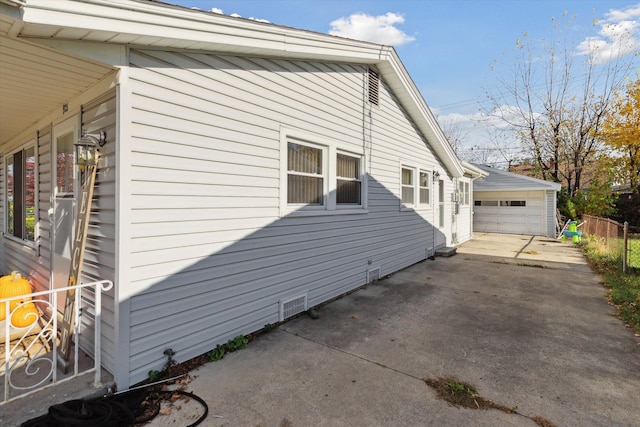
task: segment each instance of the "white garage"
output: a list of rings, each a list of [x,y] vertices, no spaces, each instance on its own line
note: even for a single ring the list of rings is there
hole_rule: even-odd
[[[489,174],[485,177],[474,181],[474,191],[473,232],[482,232],[516,234],[539,235],[555,237],[556,232],[556,208],[557,194],[561,187],[560,184],[508,172],[482,165],[474,165]]]

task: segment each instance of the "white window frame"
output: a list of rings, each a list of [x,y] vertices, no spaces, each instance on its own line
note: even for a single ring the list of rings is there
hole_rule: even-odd
[[[402,163],[400,167],[400,203],[401,209],[406,210],[413,210],[417,205],[417,172],[418,168],[405,163]],[[410,188],[412,191],[412,198],[411,202],[403,200],[403,193],[405,188]],[[411,184],[406,184],[403,182],[404,174],[405,169],[411,172]]]
[[[17,240],[26,245],[34,247],[38,237],[38,213],[39,209],[38,202],[38,178],[39,174],[38,165],[38,150],[37,139],[32,139],[4,156],[2,165],[4,186],[4,199],[6,202],[3,215],[5,219],[3,233],[7,238]],[[34,199],[33,211],[34,220],[33,239],[27,238],[27,229],[26,224],[28,215],[26,211],[27,206],[24,200],[24,212],[22,212],[22,228],[19,233],[9,231],[9,195],[8,180],[9,172],[7,167],[7,163],[10,158],[13,158],[16,153],[22,152],[23,170],[23,174],[26,173],[26,151],[33,149],[34,163],[33,167],[34,171],[34,181],[33,185]],[[26,199],[27,190],[25,185],[20,196]],[[14,182],[16,178],[13,176]],[[13,173],[15,174],[15,168]]]
[[[336,188],[338,179],[344,180],[348,180],[360,183],[360,204],[352,203],[338,203],[336,199],[336,209],[345,209],[362,208],[363,204],[363,196],[364,176],[363,169],[365,165],[363,161],[365,156],[355,154],[342,150],[338,149],[333,157],[336,159],[336,169],[337,167],[337,156],[340,155],[352,158],[357,160],[359,164],[359,175],[357,178],[349,177],[344,177],[338,176],[336,170]]]
[[[421,167],[411,162],[401,161],[399,167],[399,194],[400,210],[402,211],[425,210],[433,208],[433,200],[434,195],[432,186],[434,185],[433,170]],[[404,202],[402,199],[403,189],[411,187],[413,190],[413,200],[410,202]],[[407,169],[412,171],[412,185],[403,184],[403,170]],[[420,185],[420,180],[421,174],[426,174],[428,181],[428,186],[424,187]],[[427,201],[423,202],[420,196],[421,189],[428,189],[428,196]]]
[[[287,216],[305,216],[347,214],[367,214],[367,182],[365,168],[366,162],[364,153],[359,153],[348,149],[337,142],[318,135],[303,131],[282,127],[280,131],[280,196],[279,211],[280,217]],[[322,205],[288,204],[288,142],[304,145],[323,150],[323,163],[322,167],[324,192]],[[336,199],[337,181],[337,154],[345,155],[360,159],[360,175],[361,191],[360,204],[338,204]]]
[[[469,206],[470,202],[470,186],[469,182],[460,180],[458,184],[459,196],[459,200],[460,206]]]
[[[417,197],[418,205],[422,207],[432,207],[432,194],[433,188],[432,190],[433,178],[433,171],[424,169],[419,169],[417,177],[418,178],[417,183],[418,194]],[[422,189],[426,189],[428,192],[427,202],[422,202],[420,193]],[[422,186],[420,180],[422,174],[426,174],[428,182],[427,186]]]
[[[284,182],[288,182],[289,175],[319,177],[323,179],[322,194],[322,202],[319,204],[289,203],[288,198],[288,192],[286,196],[287,200],[287,205],[294,209],[299,209],[303,208],[309,210],[325,210],[327,205],[328,181],[328,163],[327,158],[329,150],[327,146],[311,143],[301,140],[290,138],[288,138],[284,153],[284,156],[287,157],[287,164],[286,168],[287,180]],[[290,143],[302,146],[310,147],[319,150],[322,158],[321,171],[320,175],[297,172],[288,170],[288,151]]]

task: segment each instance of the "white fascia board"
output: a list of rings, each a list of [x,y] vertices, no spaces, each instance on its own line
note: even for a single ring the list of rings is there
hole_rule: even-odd
[[[560,191],[562,187],[560,183],[549,181],[510,172],[482,165],[473,165],[478,168],[487,172],[490,174],[501,175],[513,178],[514,179],[526,181],[538,185],[520,189],[513,188],[499,189],[482,189],[477,191],[512,191],[549,190]]]
[[[486,188],[478,188],[477,185],[474,185],[474,193],[497,192],[505,193],[514,192],[521,192],[544,191],[554,191],[558,192],[561,189],[553,187],[553,188],[547,186],[535,187],[530,187],[518,189],[510,188],[494,188],[490,189]]]
[[[488,176],[490,174],[489,173],[477,167],[470,163],[461,160],[461,163],[465,173],[471,175],[472,179],[476,179]]]
[[[454,177],[464,176],[463,168],[434,116],[393,48],[382,45],[264,23],[143,0],[38,0],[28,0],[23,10],[23,19],[26,25],[23,36],[29,37],[29,26],[46,27],[51,29],[51,37],[55,37],[56,29],[85,29],[88,34],[83,39],[91,42],[91,31],[103,36],[108,35],[121,43],[123,38],[130,37],[128,44],[136,45],[136,40],[145,40],[153,48],[166,48],[187,41],[201,49],[234,54],[259,55],[377,65],[382,75],[413,119],[450,175]],[[40,32],[35,37],[44,37]]]
[[[131,35],[135,46],[135,38],[154,39],[150,46],[158,48],[174,46],[176,42],[190,41],[201,49],[234,53],[250,52],[257,54],[330,60],[359,62],[366,63],[377,57],[379,45],[254,21],[163,4],[143,1],[121,0],[87,0],[83,1],[63,0],[29,0],[24,10],[24,23],[46,25],[51,27],[84,29],[88,31],[113,35]],[[24,36],[29,36],[26,30]]]

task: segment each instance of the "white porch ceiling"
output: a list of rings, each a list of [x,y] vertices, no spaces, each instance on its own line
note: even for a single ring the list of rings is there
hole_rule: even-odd
[[[63,104],[79,94],[108,74],[113,71],[113,67],[94,62],[27,41],[10,37],[0,32],[0,143],[7,141],[51,112],[62,108]]]

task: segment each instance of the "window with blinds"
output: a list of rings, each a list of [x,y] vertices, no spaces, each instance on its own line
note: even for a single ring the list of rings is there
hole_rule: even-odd
[[[360,209],[364,208],[365,200],[364,190],[363,156],[357,154],[339,150],[334,144],[325,145],[294,138],[286,138],[286,156],[283,160],[282,167],[286,167],[286,185],[281,194],[285,202],[284,210],[291,212],[301,210],[320,211],[325,210],[332,211],[339,210]]]
[[[337,154],[336,171],[337,184],[336,193],[336,204],[361,205],[362,199],[361,161],[359,157],[355,157],[340,153]]]
[[[322,149],[317,148],[306,145],[288,142],[288,166],[287,199],[288,203],[293,204],[322,205],[324,197],[323,153]]]

